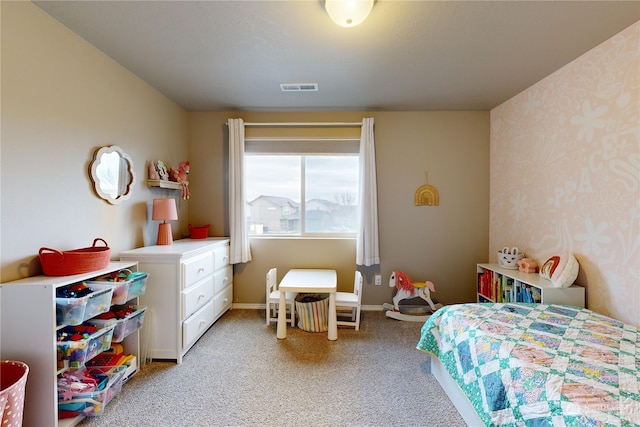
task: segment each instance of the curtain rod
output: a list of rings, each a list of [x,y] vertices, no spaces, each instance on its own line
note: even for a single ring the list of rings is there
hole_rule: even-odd
[[[261,123],[257,122],[245,122],[243,126],[258,127],[361,127],[363,123],[359,122],[270,122],[272,123],[266,122]]]
[[[320,137],[316,138],[310,137],[245,137],[245,141],[266,142],[337,142],[343,142],[360,141],[360,137],[346,137],[332,138]]]

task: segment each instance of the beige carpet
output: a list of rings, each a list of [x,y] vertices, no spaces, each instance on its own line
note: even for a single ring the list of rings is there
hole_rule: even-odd
[[[232,310],[219,319],[187,354],[180,366],[170,362],[151,362],[125,385],[122,391],[107,407],[103,415],[91,418],[82,423],[83,427],[168,426],[175,427],[248,426],[463,426],[464,422],[430,373],[429,356],[415,349],[422,324],[398,321],[386,318],[382,312],[363,312],[360,331],[340,326],[338,341],[328,341],[325,333],[310,333],[289,326],[287,340],[277,340],[275,324],[265,326],[263,310]]]

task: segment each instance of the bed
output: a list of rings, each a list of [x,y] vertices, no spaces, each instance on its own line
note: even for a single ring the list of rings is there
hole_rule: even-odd
[[[432,355],[432,372],[469,426],[640,426],[640,329],[588,310],[571,306],[539,304],[481,304],[446,305],[434,313],[424,324],[417,348]]]

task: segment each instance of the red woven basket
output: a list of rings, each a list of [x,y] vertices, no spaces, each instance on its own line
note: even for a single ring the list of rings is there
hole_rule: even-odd
[[[43,269],[44,274],[50,276],[61,276],[79,274],[102,269],[108,267],[110,259],[110,249],[106,241],[100,238],[96,238],[91,247],[65,251],[61,251],[44,247],[39,250],[39,256]],[[95,246],[98,241],[104,242],[105,246]]]
[[[190,224],[188,225],[190,232],[190,238],[193,239],[204,239],[208,237],[208,233],[210,225],[209,224],[202,226],[193,226]]]

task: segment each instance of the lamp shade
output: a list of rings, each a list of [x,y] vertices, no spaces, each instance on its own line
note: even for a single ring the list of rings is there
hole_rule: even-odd
[[[362,23],[368,16],[374,4],[374,0],[325,0],[325,9],[332,20],[337,24],[344,27],[354,27]]]
[[[160,220],[164,221],[171,220],[177,220],[178,218],[176,204],[174,199],[153,199],[152,220]]]

